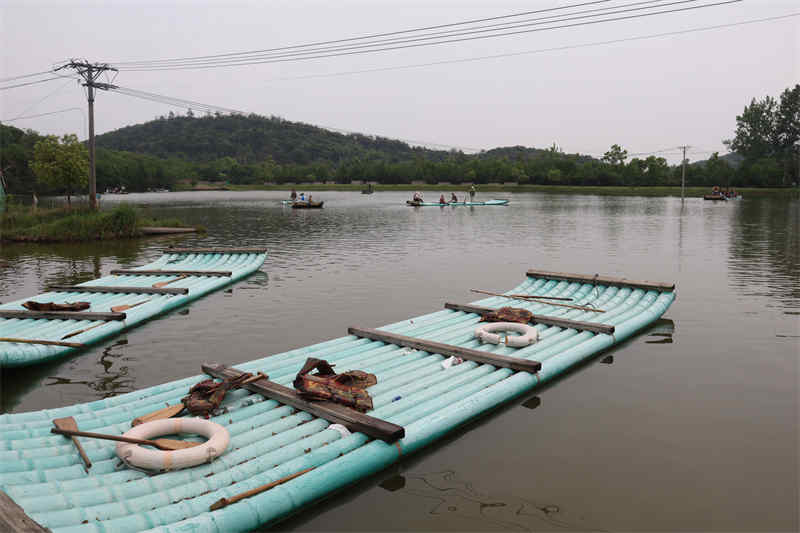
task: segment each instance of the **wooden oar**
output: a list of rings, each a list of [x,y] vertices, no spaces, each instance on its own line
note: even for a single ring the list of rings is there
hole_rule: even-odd
[[[112,307],[109,309],[113,312],[119,312],[124,311],[143,304],[147,303],[151,300],[149,299],[134,304],[126,305],[121,305]]]
[[[73,417],[66,417],[53,420],[53,424],[60,430],[77,430],[77,423]],[[88,472],[92,465],[82,446],[75,436],[72,436],[71,439],[85,465],[85,470]]]
[[[107,323],[105,322],[101,322],[99,323],[94,325],[68,334],[62,337],[61,340],[63,340],[72,337],[90,330],[103,325]]]
[[[131,423],[132,427],[145,422],[162,419],[170,418],[179,415],[185,408],[184,404],[180,403],[181,404],[172,405],[136,418]]]
[[[155,288],[160,288],[172,283],[179,281],[188,277],[190,277],[188,275],[184,274],[183,274],[172,280],[159,282],[153,284],[152,287]]]
[[[81,437],[94,438],[117,441],[143,445],[150,445],[162,450],[170,451],[188,448],[200,445],[202,443],[187,441],[183,441],[168,439],[157,439],[153,440],[139,439],[121,436],[78,431],[76,425],[74,430],[58,427],[52,428],[50,432],[75,437]]]
[[[314,469],[316,467],[311,467],[275,481],[238,494],[230,498],[222,498],[209,507],[210,512],[220,509],[244,499],[261,493],[289,481]]]
[[[473,292],[495,296],[526,301],[548,305],[557,306],[586,311],[601,313],[605,312],[604,310],[591,307],[571,305],[569,304],[563,304],[541,300],[540,297],[532,297],[525,295],[509,295],[474,289],[470,290]]]

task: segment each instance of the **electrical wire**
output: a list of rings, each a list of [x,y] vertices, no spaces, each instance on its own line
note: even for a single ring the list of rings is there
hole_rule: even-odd
[[[523,34],[550,30],[592,25],[623,20],[628,20],[699,9],[737,3],[744,0],[726,0],[718,2],[671,9],[603,19],[578,22],[550,27],[519,30],[509,32],[495,33],[491,35],[477,35],[428,42],[397,45],[392,45],[364,50],[339,51],[326,54],[298,57],[294,54],[288,54],[284,57],[278,56],[272,56],[266,59],[252,58],[216,61],[207,63],[177,64],[166,66],[131,68],[120,68],[120,70],[137,71],[204,69],[234,66],[243,66],[259,64],[289,62],[313,59],[354,55],[435,45]],[[679,3],[698,0],[681,0]]]
[[[65,88],[73,80],[69,79],[66,82],[53,91],[49,93],[26,108],[16,117],[10,120],[15,120],[39,105],[44,101],[51,97]]]
[[[41,72],[22,75],[4,78],[0,79],[0,83],[4,83],[10,81],[43,75],[46,74],[52,74],[53,70],[51,70]]]
[[[41,80],[23,83],[4,87],[0,87],[0,91],[21,87],[28,86],[53,80],[60,79],[64,78],[64,76],[56,76],[54,77],[48,78]]]
[[[552,15],[531,19],[479,26],[471,28],[442,31],[430,33],[419,33],[410,37],[395,37],[388,39],[375,40],[360,44],[325,46],[300,45],[278,48],[264,51],[242,52],[234,55],[238,57],[216,59],[219,64],[240,62],[245,60],[300,56],[326,52],[351,50],[390,44],[398,44],[443,38],[511,29],[543,24],[561,22],[643,9],[651,9],[658,6],[637,7],[633,9],[620,11],[608,11],[614,9],[663,2],[668,0],[643,0],[637,2],[615,6],[598,8],[564,14]],[[188,60],[153,63],[147,61],[136,63],[131,61],[126,68],[153,66],[165,67],[208,63],[210,60]],[[678,3],[693,3],[701,0],[678,0],[664,5],[670,5]],[[297,48],[308,48],[305,50],[285,52]],[[573,16],[586,13],[596,13],[579,17]]]
[[[381,37],[431,30],[490,21],[529,15],[539,13],[610,2],[612,0],[597,0],[593,1],[547,9],[530,11],[500,16],[470,20],[459,22],[423,27],[369,35],[295,45],[244,52],[236,52],[212,55],[144,61],[124,61],[108,62],[117,65],[126,65],[146,63],[179,62],[188,60],[211,59],[268,52],[323,45]]]
[[[653,34],[586,43],[508,53],[449,60],[384,67],[320,74],[311,74],[298,76],[274,78],[267,80],[267,82],[312,79],[335,77],[388,71],[409,69],[488,60],[566,50],[584,48],[659,38],[740,26],[773,21],[800,16],[800,12],[759,19],[754,19],[733,23],[710,26]]]

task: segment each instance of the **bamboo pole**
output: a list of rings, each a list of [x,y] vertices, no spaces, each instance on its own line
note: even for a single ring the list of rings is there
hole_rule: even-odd
[[[567,304],[562,304],[540,300],[541,296],[515,295],[509,295],[474,289],[470,289],[472,292],[494,296],[533,302],[547,305],[551,305],[586,311],[596,312],[601,313],[606,311],[596,308],[583,306],[579,306]]]
[[[230,498],[223,498],[212,504],[209,508],[210,511],[215,511],[237,502],[243,499],[259,494],[277,486],[287,482],[314,469],[316,467],[310,467],[275,481],[238,494]]]
[[[0,337],[0,342],[20,343],[29,344],[49,345],[58,346],[70,347],[75,348],[80,348],[84,347],[84,344],[80,343],[56,341],[36,339],[30,339],[12,338]]]

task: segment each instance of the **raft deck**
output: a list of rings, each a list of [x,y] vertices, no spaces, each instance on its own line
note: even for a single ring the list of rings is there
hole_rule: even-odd
[[[184,249],[166,249],[163,256],[155,262],[137,268],[112,270],[110,275],[74,286],[57,286],[38,296],[0,305],[0,367],[15,367],[36,364],[62,357],[117,334],[155,316],[168,311],[241,279],[260,268],[266,258],[266,250],[258,248],[202,249]],[[88,302],[92,305],[85,311],[29,311],[21,305],[28,300],[61,304],[80,301]]]
[[[660,317],[675,299],[674,285],[550,272],[548,278],[530,270],[528,277],[509,293],[572,298],[574,303],[590,304],[604,312],[593,312],[495,296],[468,304],[451,304],[445,309],[373,330],[354,326],[351,335],[237,365],[237,370],[268,373],[270,382],[288,388],[308,356],[325,359],[340,369],[360,369],[377,375],[378,383],[368,389],[375,407],[366,415],[403,428],[400,440],[372,438],[358,431],[346,436],[331,427],[331,422],[307,411],[244,389],[229,393],[222,405],[227,412],[211,419],[227,428],[232,438],[226,453],[209,464],[152,476],[120,465],[111,442],[80,438],[93,465],[88,474],[69,439],[49,433],[54,418],[73,416],[81,430],[119,435],[130,429],[132,419],[177,402],[203,374],[87,404],[25,413],[0,415],[0,487],[30,518],[57,533],[116,532],[245,532],[272,524],[336,490],[379,471],[436,440],[471,419],[538,386],[580,362],[628,338]],[[530,310],[541,340],[525,348],[478,344],[472,335],[482,312],[509,305]],[[212,511],[215,502],[301,473],[276,487]],[[446,369],[442,364],[447,350],[460,350],[466,361]],[[219,366],[206,365],[206,371],[222,376]],[[520,370],[498,366],[511,360]],[[482,360],[470,360],[476,351]]]

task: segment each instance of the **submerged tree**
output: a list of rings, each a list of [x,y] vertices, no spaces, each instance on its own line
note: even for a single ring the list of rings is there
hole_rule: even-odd
[[[33,159],[30,164],[36,178],[51,187],[66,191],[68,204],[71,208],[71,197],[76,190],[88,184],[88,153],[87,149],[74,134],[63,135],[60,140],[55,136],[48,136],[37,142],[34,148]]]

